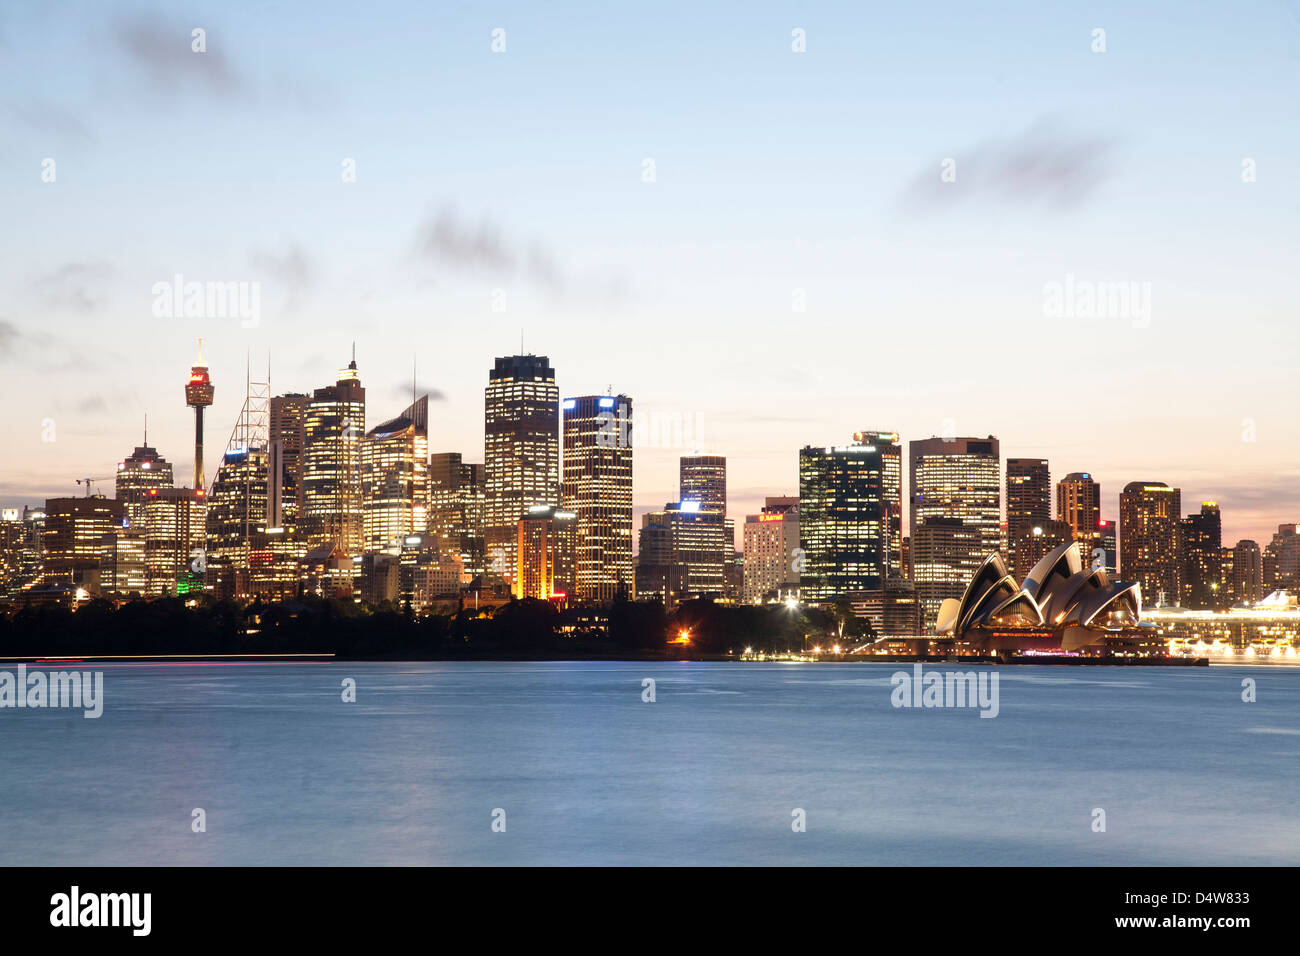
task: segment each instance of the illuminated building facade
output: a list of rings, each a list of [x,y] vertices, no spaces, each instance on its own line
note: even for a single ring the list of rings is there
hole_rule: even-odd
[[[1180,551],[1181,494],[1179,489],[1155,481],[1136,481],[1127,483],[1120,496],[1120,571],[1126,578],[1140,584],[1143,603],[1152,607],[1177,605],[1181,591],[1182,565]]]
[[[1252,604],[1264,597],[1262,567],[1262,552],[1257,542],[1249,539],[1243,539],[1238,541],[1232,550],[1232,557],[1228,579],[1230,600],[1232,604]]]
[[[814,603],[852,592],[882,590],[889,578],[897,576],[901,568],[901,452],[896,433],[856,432],[854,444],[829,447],[806,446],[799,452],[799,537],[804,563],[799,580],[803,598]]]
[[[1016,548],[1018,539],[1051,518],[1051,486],[1048,460],[1025,458],[1008,458],[1006,465],[1006,516],[1007,552],[1010,566],[1017,566]]]
[[[135,448],[130,456],[118,463],[115,479],[115,498],[123,503],[129,527],[143,529],[144,512],[150,490],[174,486],[173,471],[171,464],[161,457],[156,449],[147,445],[147,433],[144,444]]]
[[[1023,578],[1029,574],[1031,569],[1048,553],[1060,546],[1071,542],[1074,538],[1074,530],[1067,522],[1055,520],[1047,520],[1035,524],[1024,532],[1017,544],[1015,563],[1010,570],[1016,577]]]
[[[1079,543],[1081,557],[1089,566],[1098,558],[1104,561],[1104,556],[1095,553],[1101,546],[1101,493],[1100,486],[1089,473],[1076,472],[1069,474],[1058,483],[1056,490],[1056,519],[1069,525],[1072,538]]]
[[[1180,524],[1182,567],[1180,605],[1193,609],[1205,609],[1227,606],[1227,595],[1219,593],[1223,582],[1222,565],[1221,515],[1217,502],[1202,502],[1200,512],[1183,517]]]
[[[301,524],[304,536],[309,545],[335,544],[349,555],[361,553],[365,541],[362,505],[361,450],[365,433],[366,393],[360,382],[355,358],[343,369],[335,385],[316,389],[304,412],[303,425]]]
[[[122,529],[104,536],[101,553],[99,577],[100,590],[104,593],[124,597],[130,595],[144,595],[147,591],[146,562],[146,539],[143,531]]]
[[[1300,592],[1300,535],[1297,524],[1281,524],[1269,544],[1265,547],[1262,557],[1262,577],[1264,590],[1269,592],[1277,590],[1292,590]]]
[[[270,397],[268,422],[270,480],[268,526],[295,530],[299,527],[302,490],[304,423],[309,396],[297,392]]]
[[[983,438],[934,437],[909,443],[910,490],[914,572],[925,625],[933,621],[937,611],[936,592],[960,592],[988,554],[1001,550],[1000,515],[1001,506],[1000,445],[996,437]],[[976,535],[952,533],[948,525],[937,525],[927,534],[925,568],[921,571],[916,530],[932,518],[956,519]],[[933,549],[945,543],[956,550],[942,555]],[[950,576],[946,582],[936,577],[946,573]]]
[[[152,489],[145,511],[146,585],[149,594],[171,596],[201,590],[206,566],[206,496],[202,489],[178,488]]]
[[[461,454],[456,452],[431,454],[429,461],[429,511],[428,530],[436,539],[439,553],[445,556],[457,556],[471,578],[485,572],[484,516],[485,488],[483,463],[463,463]]]
[[[403,540],[412,535],[425,533],[428,525],[429,488],[428,483],[428,395],[417,400],[397,417],[370,429],[362,446],[362,486],[366,551],[400,554]]]
[[[645,513],[642,517],[636,572],[636,593],[639,598],[659,598],[670,608],[683,600],[706,597],[716,599],[723,598],[726,586],[726,560],[732,555],[725,542],[726,526],[717,514],[702,512],[698,501],[669,502],[662,511]]]
[[[554,371],[546,356],[519,355],[496,358],[485,392],[485,475],[484,534],[488,568],[510,581],[517,569],[517,541],[519,517],[535,506],[555,506],[559,500],[560,480],[559,394]]]
[[[1097,546],[1102,550],[1101,565],[1104,570],[1113,575],[1118,572],[1117,523],[1112,519],[1100,519],[1098,527],[1098,539]],[[1094,552],[1094,566],[1096,564]]]
[[[567,599],[574,593],[575,582],[576,530],[576,516],[573,512],[546,506],[533,506],[517,521],[516,558],[517,564],[514,582],[514,595],[519,598],[533,598],[542,600]]]
[[[621,590],[630,597],[634,583],[632,525],[633,451],[631,430],[632,400],[626,395],[567,397],[562,406],[563,465],[560,507],[575,514],[577,539],[575,597],[578,602],[611,602]],[[723,464],[723,497],[725,507],[725,460]]]
[[[207,501],[207,564],[212,565],[226,564],[239,569],[248,569],[254,537],[265,532],[268,526],[269,456],[265,449],[245,446],[230,449],[224,454]]]
[[[759,514],[746,516],[743,528],[742,602],[754,604],[762,603],[770,593],[781,591],[782,586],[798,586],[801,575],[795,570],[796,552],[799,547],[799,499],[795,497],[768,497]]]
[[[125,510],[122,502],[99,495],[47,499],[45,507],[44,546],[44,574],[47,579],[70,580],[77,584],[86,576],[85,572],[93,570],[92,578],[98,576],[106,536],[123,530],[125,523]]]
[[[985,538],[982,529],[966,525],[961,519],[929,516],[912,526],[911,541],[912,579],[914,583],[922,633],[929,633],[935,626],[943,600],[960,598],[970,577],[968,570],[971,552],[983,545]]]

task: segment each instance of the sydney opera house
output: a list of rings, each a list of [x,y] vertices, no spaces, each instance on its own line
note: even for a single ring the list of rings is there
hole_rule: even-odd
[[[1112,581],[1102,568],[1084,567],[1077,542],[1058,546],[1042,558],[1021,583],[1017,583],[999,554],[990,554],[982,563],[959,600],[945,599],[940,609],[936,628],[940,639],[974,652],[1041,651],[1096,653],[1149,647],[1160,631],[1141,622],[1141,592],[1137,582]]]

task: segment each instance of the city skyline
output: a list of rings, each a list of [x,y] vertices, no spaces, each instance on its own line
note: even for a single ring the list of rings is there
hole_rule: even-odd
[[[1225,537],[1260,539],[1300,513],[1300,423],[1292,413],[1299,291],[1289,257],[1300,133],[1285,123],[1295,24],[1278,5],[1162,16],[1098,10],[1095,23],[1019,2],[986,14],[976,40],[953,4],[949,23],[917,11],[757,7],[744,19],[676,4],[614,16],[617,45],[588,17],[507,4],[489,16],[403,4],[361,19],[237,4],[189,15],[74,3],[5,9],[0,36],[14,78],[0,179],[11,229],[4,230],[0,355],[9,397],[0,420],[10,445],[0,468],[0,505],[32,504],[128,453],[147,412],[152,440],[181,471],[193,414],[177,406],[170,370],[202,335],[218,393],[206,415],[210,447],[238,415],[244,357],[271,363],[276,392],[308,392],[326,382],[356,339],[377,406],[405,408],[413,356],[421,392],[429,392],[431,445],[475,450],[483,357],[527,350],[555,357],[565,395],[602,394],[609,385],[636,397],[639,410],[698,424],[691,447],[639,450],[633,523],[674,497],[678,453],[726,454],[737,517],[798,488],[796,451],[884,421],[908,438],[997,435],[1004,457],[1047,458],[1055,473],[1091,472],[1101,484],[1106,517],[1134,475],[1179,485],[1188,501],[1220,501]],[[257,317],[188,317],[166,291],[179,281],[258,283]],[[1134,315],[1088,314],[1076,292],[1132,286]],[[203,28],[207,51],[193,53],[191,31]],[[1072,402],[1036,400],[1059,392],[1071,382]]]

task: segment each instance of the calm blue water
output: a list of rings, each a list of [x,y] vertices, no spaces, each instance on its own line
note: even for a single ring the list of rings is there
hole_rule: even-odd
[[[638,663],[633,662],[364,664],[105,668],[105,715],[88,721],[77,711],[0,710],[0,864],[1300,864],[1300,668],[1133,669],[1040,667],[1000,668],[1000,716],[981,720],[975,710],[904,710],[891,707],[889,678],[899,665]],[[1258,682],[1258,703],[1240,701],[1242,676]],[[358,702],[340,702],[342,678],[357,679]],[[657,679],[657,702],[641,701],[641,678]],[[190,832],[194,807],[207,813],[207,833]],[[792,809],[806,810],[807,832],[791,832]],[[506,833],[491,831],[493,808],[506,809]],[[1106,809],[1106,833],[1090,829],[1094,807]]]

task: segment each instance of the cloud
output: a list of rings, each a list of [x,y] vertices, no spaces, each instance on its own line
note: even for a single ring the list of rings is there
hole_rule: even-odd
[[[315,277],[315,268],[312,262],[296,242],[290,242],[287,251],[282,255],[254,251],[250,258],[252,265],[270,275],[273,281],[286,291],[285,311],[291,311],[297,308],[303,295],[313,286]]]
[[[74,261],[66,264],[52,272],[35,280],[31,286],[41,298],[47,308],[80,312],[90,312],[97,308],[101,302],[100,288],[103,278],[112,271],[105,263],[94,261]]]
[[[953,181],[944,181],[942,165],[937,162],[920,172],[902,198],[909,208],[932,208],[965,199],[979,199],[1028,205],[1047,204],[1064,207],[1081,201],[1112,176],[1110,157],[1115,142],[1109,138],[1080,136],[1066,131],[1053,121],[1041,119],[1010,140],[985,142],[951,154]]]
[[[416,397],[427,395],[431,402],[445,401],[447,397],[443,391],[435,387],[424,385],[417,385],[414,392]],[[391,394],[394,398],[410,400],[412,394],[411,386],[407,385],[395,385],[391,390]]]
[[[36,132],[85,143],[92,143],[97,139],[77,116],[62,107],[44,100],[35,99],[24,104],[8,103],[7,110],[14,118]]]
[[[136,13],[117,18],[113,31],[118,47],[155,91],[171,94],[184,87],[195,87],[224,98],[233,98],[241,93],[245,85],[236,74],[212,36],[208,35],[206,52],[194,52],[192,48],[192,25],[142,13]]]
[[[518,277],[527,278],[558,292],[563,290],[564,280],[552,256],[538,243],[520,243],[506,239],[498,226],[485,218],[476,225],[461,221],[452,210],[445,208],[419,226],[415,247],[417,255],[437,264],[473,272],[491,273],[500,280]]]

